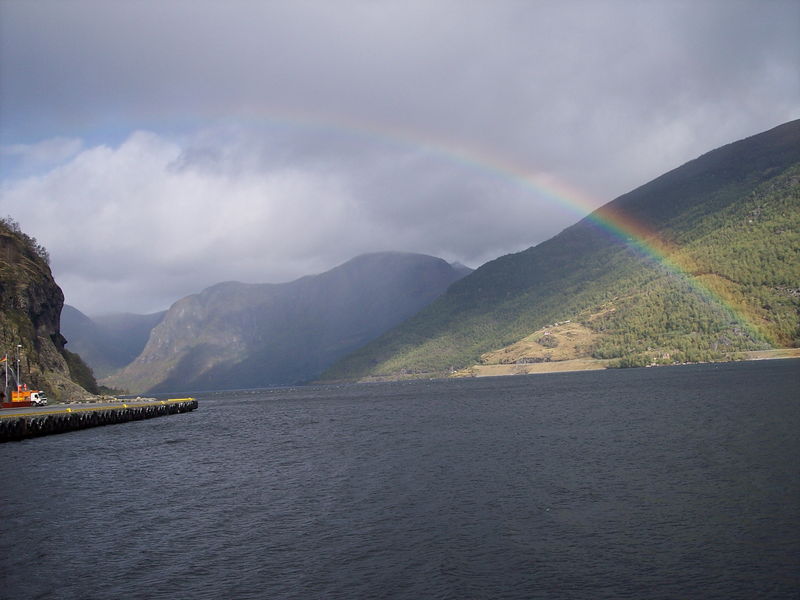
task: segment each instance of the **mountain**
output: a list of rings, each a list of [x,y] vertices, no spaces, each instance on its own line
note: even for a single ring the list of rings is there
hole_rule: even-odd
[[[66,337],[69,350],[79,354],[92,369],[96,377],[105,377],[123,368],[135,360],[145,347],[151,331],[162,319],[166,311],[144,315],[124,313],[99,316],[90,318],[72,306],[64,305],[61,315],[61,332]]]
[[[53,400],[79,400],[97,392],[97,385],[90,370],[77,355],[64,350],[65,340],[60,331],[60,318],[64,297],[62,291],[53,279],[46,250],[32,238],[21,231],[18,224],[10,219],[0,219],[0,354],[8,357],[12,368],[16,363],[16,357],[20,356],[21,381],[33,389],[42,389]],[[13,378],[9,374],[9,385],[13,386]]]
[[[554,237],[530,249],[491,261],[457,283],[422,312],[331,367],[321,378],[328,381],[443,375],[462,368],[474,373],[493,365],[512,364],[522,373],[532,363],[573,359],[604,360],[603,367],[735,358],[737,352],[800,345],[800,121],[794,121],[708,153],[616,199]]]
[[[312,379],[335,361],[413,315],[440,295],[468,270],[430,256],[402,253],[375,253],[361,256],[327,272],[283,284],[247,284],[235,282],[222,283],[177,301],[152,331],[148,342],[140,356],[121,372],[104,380],[106,384],[136,392],[147,391],[153,392],[245,388],[296,383]]]

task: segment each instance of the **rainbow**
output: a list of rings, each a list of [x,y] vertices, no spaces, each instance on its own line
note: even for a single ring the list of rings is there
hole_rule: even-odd
[[[748,318],[741,309],[739,301],[728,291],[721,287],[711,287],[693,274],[698,271],[697,264],[687,255],[679,252],[679,248],[667,240],[652,228],[622,212],[605,205],[597,207],[598,202],[574,187],[550,175],[530,172],[508,161],[500,162],[484,155],[477,159],[475,154],[469,157],[444,151],[444,155],[455,156],[461,162],[476,166],[513,180],[526,188],[571,211],[612,236],[639,255],[644,257],[684,282],[699,298],[722,308],[733,322],[743,329],[754,341],[765,342],[766,337],[763,331],[752,318]]]
[[[682,280],[704,301],[717,304],[754,340],[764,342],[766,337],[762,329],[742,312],[741,303],[723,289],[713,288],[694,275],[695,265],[687,258],[681,258],[677,248],[664,239],[655,231],[625,214],[611,209],[577,188],[547,173],[533,171],[508,157],[487,153],[484,149],[461,142],[447,141],[420,130],[365,121],[339,115],[333,117],[297,110],[271,110],[267,112],[259,111],[245,116],[245,122],[252,121],[315,131],[326,131],[391,145],[410,148],[516,184],[584,219],[608,233],[628,247]]]

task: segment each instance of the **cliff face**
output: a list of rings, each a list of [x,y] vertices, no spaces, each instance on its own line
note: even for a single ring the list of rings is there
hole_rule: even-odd
[[[65,304],[61,314],[61,332],[68,339],[67,350],[79,354],[84,361],[91,366],[95,376],[99,378],[111,375],[134,361],[144,349],[152,330],[163,318],[166,311],[157,313],[142,315],[125,313],[88,317],[75,308]]]
[[[64,346],[66,341],[59,331],[60,315],[64,299],[62,291],[54,281],[48,264],[46,251],[31,238],[22,232],[13,221],[0,219],[0,357],[8,355],[10,364],[15,364],[19,345],[21,380],[31,388],[44,390],[51,399],[61,401],[85,398],[89,393],[71,378],[69,363],[81,364],[77,356],[66,353]]]
[[[359,347],[411,316],[430,303],[469,270],[464,267],[454,267],[441,259],[425,255],[395,252],[361,255],[327,272],[282,284],[222,283],[177,301],[150,334],[149,341],[138,358],[121,372],[103,380],[106,385],[136,392],[169,392],[285,385],[310,380],[339,358]]]

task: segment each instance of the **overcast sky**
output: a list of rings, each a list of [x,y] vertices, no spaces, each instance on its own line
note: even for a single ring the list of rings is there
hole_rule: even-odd
[[[0,216],[11,216],[50,251],[52,270],[69,303],[90,315],[114,312],[153,312],[219,281],[279,282],[326,270],[360,253],[387,250],[422,252],[473,266],[541,242],[579,219],[584,213],[709,150],[800,117],[800,3],[796,0],[598,0],[244,1],[218,0],[0,1]],[[542,182],[555,189],[570,193],[542,194]]]

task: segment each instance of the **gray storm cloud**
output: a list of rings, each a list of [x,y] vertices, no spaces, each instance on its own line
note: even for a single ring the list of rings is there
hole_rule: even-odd
[[[503,249],[527,247],[531,237],[546,235],[554,221],[564,226],[574,216],[543,201],[536,202],[520,183],[456,164],[432,164],[428,155],[417,156],[415,149],[384,151],[361,162],[361,170],[344,168],[353,161],[347,157],[276,160],[260,138],[255,140],[205,133],[180,143],[149,132],[136,132],[117,147],[99,146],[88,148],[64,164],[44,174],[7,182],[3,186],[3,207],[49,248],[57,278],[73,303],[87,311],[124,310],[134,298],[137,310],[149,311],[163,308],[179,297],[220,281],[234,279],[252,282],[276,282],[322,271],[363,252],[394,249],[412,250],[477,264],[497,256]]]
[[[517,175],[541,173],[583,191],[594,207],[712,148],[800,116],[800,84],[798,80],[800,4],[794,1],[532,2],[260,2],[178,1],[151,3],[60,1],[0,1],[0,211],[15,218],[50,250],[55,274],[69,301],[88,313],[159,310],[178,298],[221,280],[279,281],[326,269],[359,253],[387,249],[426,252],[473,265],[539,243],[581,216],[516,179]]]

